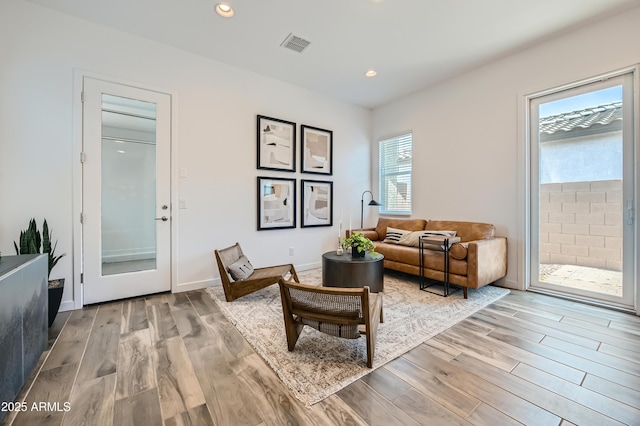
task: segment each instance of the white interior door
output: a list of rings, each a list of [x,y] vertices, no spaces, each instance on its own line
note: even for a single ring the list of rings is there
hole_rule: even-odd
[[[89,304],[167,291],[171,288],[170,132],[171,102],[170,95],[90,78],[83,78],[83,210],[82,214],[83,254],[83,304]]]

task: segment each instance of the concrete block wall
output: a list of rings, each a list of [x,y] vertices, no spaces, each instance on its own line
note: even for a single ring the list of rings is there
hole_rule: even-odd
[[[617,271],[621,271],[622,263],[622,180],[607,180],[605,181],[579,182],[544,184],[540,186],[540,264],[563,264],[593,267]]]

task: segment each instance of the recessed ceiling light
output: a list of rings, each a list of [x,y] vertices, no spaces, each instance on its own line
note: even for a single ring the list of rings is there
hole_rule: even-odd
[[[378,73],[374,70],[372,69],[365,72],[365,76],[371,78],[371,77],[375,77],[377,74]]]
[[[223,17],[228,18],[234,16],[234,12],[233,8],[229,5],[225,3],[217,3],[215,7],[216,13]]]

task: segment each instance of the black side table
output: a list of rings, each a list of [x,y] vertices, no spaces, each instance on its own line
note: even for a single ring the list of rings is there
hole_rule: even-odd
[[[419,237],[419,264],[420,276],[419,278],[420,290],[427,291],[441,296],[446,297],[450,294],[449,271],[449,250],[454,243],[460,242],[460,237],[433,236]],[[442,251],[444,259],[444,272],[443,291],[442,293],[431,290],[429,288],[437,284],[427,284],[427,279],[424,274],[424,250],[429,250]],[[456,291],[460,289],[456,285]]]
[[[364,258],[354,258],[349,254],[337,255],[335,250],[322,254],[322,285],[328,287],[361,288],[368,285],[372,293],[384,292],[384,267],[383,262],[384,256],[379,253],[372,255],[367,252]]]

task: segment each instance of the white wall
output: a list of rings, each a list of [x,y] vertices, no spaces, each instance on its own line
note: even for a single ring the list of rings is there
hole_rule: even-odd
[[[514,288],[523,288],[524,281],[522,272],[523,242],[519,234],[524,222],[522,203],[524,184],[519,178],[523,164],[518,152],[524,144],[523,107],[523,95],[625,67],[640,62],[640,7],[622,14],[568,33],[464,74],[443,83],[374,110],[372,129],[373,151],[372,164],[376,167],[376,141],[382,137],[409,130],[413,131],[414,145],[413,216],[434,219],[480,221],[496,224],[498,235],[509,237],[508,263],[509,269],[504,285]]]
[[[45,216],[59,241],[58,252],[67,252],[51,276],[67,278],[62,309],[74,307],[73,258],[73,225],[73,167],[80,158],[73,148],[74,125],[74,70],[85,70],[171,92],[176,96],[176,156],[172,168],[187,170],[188,177],[174,182],[175,195],[186,200],[188,209],[172,211],[177,224],[177,281],[173,284],[176,291],[211,284],[219,276],[211,252],[239,241],[255,266],[291,262],[301,269],[320,265],[320,254],[336,247],[338,212],[358,218],[360,193],[370,187],[370,140],[371,112],[299,88],[21,1],[5,0],[0,4],[0,165],[0,252],[13,255],[13,242],[33,215],[40,223]],[[332,130],[334,135],[334,175],[322,180],[334,181],[334,227],[256,231],[256,175],[314,179],[323,179],[319,176],[256,170],[256,114],[265,115]],[[295,256],[288,256],[288,247],[295,247]]]

